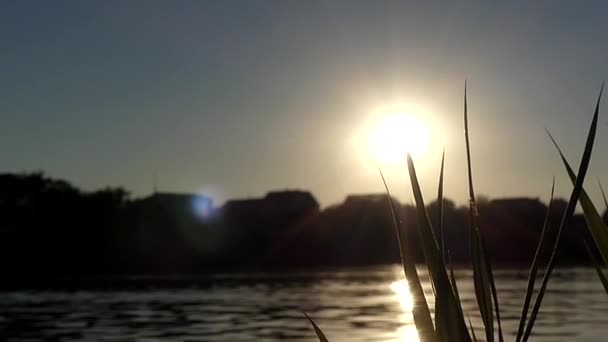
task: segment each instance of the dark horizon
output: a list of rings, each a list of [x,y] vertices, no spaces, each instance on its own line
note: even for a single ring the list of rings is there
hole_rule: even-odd
[[[40,170],[32,171],[10,172],[0,172],[0,177],[6,176],[11,177],[20,177],[39,176],[45,179],[62,182],[76,189],[83,194],[89,194],[107,190],[115,190],[123,192],[126,197],[129,201],[135,201],[145,199],[157,194],[170,194],[196,197],[197,196],[210,200],[216,209],[220,208],[228,202],[235,200],[259,199],[273,192],[283,192],[298,191],[309,192],[318,201],[313,191],[304,187],[271,188],[258,194],[244,194],[239,196],[217,199],[212,192],[196,191],[191,192],[187,191],[173,190],[160,187],[152,181],[150,191],[144,194],[135,194],[126,187],[119,185],[108,185],[97,188],[81,188],[76,184],[67,179],[52,177],[45,172]],[[544,195],[524,194],[492,197],[482,193],[477,193],[478,200],[487,201],[497,199],[516,199],[520,198],[535,199],[546,205],[549,204]],[[376,192],[364,192],[360,193],[356,192],[348,193],[340,200],[323,205],[319,202],[320,209],[326,209],[338,205],[353,196],[386,196],[386,192],[381,188]],[[459,207],[467,207],[469,202],[458,202],[452,199],[448,194],[445,199],[454,203]],[[425,200],[429,202],[437,200],[434,193],[430,196],[425,196]],[[404,189],[397,189],[388,184],[392,192]],[[380,176],[378,173],[378,183],[383,184]],[[407,183],[405,187],[409,188],[411,186]],[[407,179],[407,174],[403,176]],[[581,210],[577,207],[577,212]]]
[[[6,277],[3,287],[28,286],[50,286],[62,275],[78,276],[152,274],[160,275],[193,274],[208,275],[215,272],[300,267],[317,268],[357,266],[399,263],[398,247],[386,194],[350,195],[342,202],[322,209],[312,194],[306,191],[286,191],[270,192],[263,197],[230,200],[218,207],[213,206],[211,199],[196,195],[159,193],[144,198],[130,199],[122,188],[108,188],[93,192],[82,192],[65,181],[46,178],[39,174],[0,174],[0,264]],[[478,197],[481,224],[491,261],[496,265],[530,265],[548,207],[537,198],[511,198],[493,199]],[[469,265],[468,222],[468,209],[444,197],[444,236],[454,264]],[[589,260],[582,242],[591,239],[583,216],[577,213],[564,233],[565,246],[560,252],[560,265],[589,265]],[[416,208],[394,199],[403,230],[412,242],[409,252],[419,263],[424,261],[416,230]],[[566,204],[566,200],[555,198],[550,214],[550,234],[554,234]],[[432,222],[436,222],[437,201],[428,200],[427,209]]]

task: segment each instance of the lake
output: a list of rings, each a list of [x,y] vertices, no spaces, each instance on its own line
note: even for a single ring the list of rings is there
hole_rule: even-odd
[[[185,287],[92,291],[16,291],[0,293],[0,333],[6,341],[296,341],[316,341],[312,330],[299,310],[304,310],[318,323],[332,341],[417,341],[412,321],[410,301],[399,266],[380,266],[330,271],[218,274],[188,284],[188,278],[181,279]],[[592,269],[574,268],[557,270],[551,280],[531,341],[608,341],[608,297]],[[496,270],[495,275],[507,341],[513,341],[527,280],[527,270]],[[465,310],[479,330],[481,326],[472,283],[472,271],[456,270],[461,297]],[[426,293],[430,296],[431,290],[428,278],[422,277]],[[146,278],[137,278],[137,283],[145,283]]]

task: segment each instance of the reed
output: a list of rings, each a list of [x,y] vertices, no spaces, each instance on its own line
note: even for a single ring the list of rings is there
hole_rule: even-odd
[[[433,321],[415,265],[408,252],[411,242],[404,233],[387,184],[380,170],[380,175],[388,197],[405,277],[408,282],[414,303],[413,317],[421,342],[478,341],[470,320],[465,318],[453,270],[449,262],[449,248],[443,242],[443,215],[442,211],[445,149],[442,157],[438,189],[437,229],[433,228],[427,212],[412,156],[407,154],[407,166],[417,214],[418,243],[422,246],[426,266],[435,296],[435,312]],[[577,201],[581,204],[589,230],[602,259],[598,261],[585,240],[590,258],[604,287],[608,293],[608,278],[601,266],[601,262],[608,264],[608,229],[583,187],[584,181],[591,158],[596,132],[603,86],[602,85],[587,137],[578,172],[574,172],[553,136],[549,135],[559,154],[573,186],[568,203],[555,234],[547,234],[550,228],[549,213],[552,207],[555,184],[555,177],[551,189],[551,198],[535,254],[530,267],[528,281],[515,341],[524,342],[530,338],[545,294],[548,282],[556,265],[558,252],[561,245],[562,233],[573,216]],[[475,294],[483,324],[484,335],[487,342],[504,341],[498,298],[489,256],[480,227],[472,173],[467,94],[467,87],[465,82],[464,95],[464,127],[468,178],[470,227],[468,232]],[[540,287],[533,302],[538,269],[541,265],[541,257],[551,247],[551,254]],[[306,316],[312,325],[320,342],[329,341],[310,317]],[[605,195],[600,183],[600,188],[605,202]]]

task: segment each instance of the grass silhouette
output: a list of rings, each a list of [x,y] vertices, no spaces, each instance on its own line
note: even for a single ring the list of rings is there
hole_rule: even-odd
[[[465,318],[452,267],[449,263],[449,248],[443,243],[443,214],[442,210],[444,163],[445,150],[442,158],[438,190],[438,226],[436,230],[432,227],[426,208],[416,173],[415,165],[411,155],[407,154],[407,165],[417,213],[419,243],[422,247],[426,266],[435,296],[435,312],[433,321],[414,262],[408,253],[411,242],[401,230],[400,221],[391,197],[389,188],[380,170],[380,176],[385,187],[394,224],[404,272],[413,298],[413,318],[421,342],[478,341],[470,320]],[[552,207],[555,182],[554,177],[551,192],[551,198],[542,229],[540,238],[529,272],[528,281],[515,341],[524,342],[530,338],[545,294],[548,282],[556,265],[557,255],[561,245],[563,231],[573,216],[578,201],[581,203],[587,225],[603,260],[596,260],[587,241],[584,242],[591,260],[602,283],[608,294],[608,277],[602,269],[601,262],[608,265],[608,228],[583,188],[583,184],[591,158],[598,122],[600,102],[604,85],[602,84],[587,137],[578,172],[574,173],[554,138],[549,133],[549,137],[556,147],[566,170],[574,185],[555,237],[547,235],[549,213]],[[473,182],[468,121],[467,87],[465,81],[464,96],[464,125],[468,175],[470,224],[469,237],[475,295],[483,324],[484,334],[487,342],[504,341],[497,293],[489,257],[479,225],[477,206]],[[540,288],[532,305],[536,277],[540,266],[542,252],[551,247],[551,253]],[[320,328],[310,317],[306,316],[312,325],[320,342],[329,341]],[[599,183],[602,193],[605,199],[603,189]]]

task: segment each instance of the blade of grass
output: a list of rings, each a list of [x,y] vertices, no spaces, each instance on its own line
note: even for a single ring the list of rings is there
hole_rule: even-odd
[[[518,329],[516,338],[516,342],[519,342],[524,331],[525,324],[530,306],[540,259],[539,257],[543,252],[549,242],[547,233],[550,213],[552,208],[554,195],[555,183],[555,177],[553,177],[550,198],[540,237],[530,270],[528,279],[528,283]]]
[[[444,239],[443,230],[443,185],[444,171],[445,151],[445,147],[443,150],[441,164],[438,188],[437,203],[437,235],[439,238],[439,248],[443,262],[446,262]],[[445,323],[441,320],[446,316],[443,312],[442,301],[435,300],[435,313],[436,325],[439,327],[445,326]],[[442,329],[437,329],[437,339],[440,341],[447,340],[449,336],[443,335],[447,332]]]
[[[608,228],[587,194],[583,187],[579,200],[583,209],[587,225],[603,259],[605,264],[607,260],[606,257],[608,254]],[[601,269],[600,263],[590,249],[586,240],[584,242],[587,252],[605,289],[608,294],[608,279]],[[551,139],[558,150],[565,166],[568,172],[570,178],[574,181],[576,177],[555,140],[549,133]],[[605,202],[606,198],[601,183],[598,178],[598,182]]]
[[[472,325],[470,318],[468,318],[469,325],[472,336],[473,341],[476,342],[477,342],[477,339],[475,333],[474,327]]]
[[[311,324],[319,340],[319,342],[329,342],[323,332],[311,318],[304,312],[303,313],[304,315],[308,320]]]
[[[481,249],[482,249],[479,235],[471,228],[470,238],[471,248],[471,252],[473,267],[473,271],[474,285],[476,297],[485,329],[486,339],[488,341],[493,341],[494,339],[492,302],[489,283],[489,279],[486,271],[486,266]]]
[[[470,337],[466,325],[464,318],[459,309],[459,303],[457,303],[448,277],[445,265],[441,256],[436,238],[425,207],[424,201],[417,177],[413,160],[409,152],[407,156],[408,169],[416,206],[418,221],[417,227],[424,256],[431,280],[434,285],[436,294],[436,300],[441,301],[442,314],[446,316],[438,320],[446,326],[437,326],[437,330],[443,329],[450,338],[451,341],[470,341]]]
[[[450,278],[455,296],[458,303],[462,303],[460,299],[459,292],[454,272],[453,265],[451,261],[451,258],[448,251],[448,255],[450,274]],[[462,305],[460,305],[460,310],[462,313]]]
[[[470,203],[470,221],[471,227],[470,234],[471,250],[474,273],[474,284],[478,303],[481,315],[484,323],[487,341],[490,342],[494,341],[494,319],[492,309],[492,300],[494,305],[498,327],[498,336],[500,342],[504,340],[501,326],[499,305],[491,265],[484,246],[483,238],[480,232],[478,214],[473,183],[468,121],[467,85],[465,81],[464,100],[464,114],[465,140],[467,160]]]
[[[608,278],[604,273],[600,264],[597,259],[593,253],[590,249],[588,244],[586,240],[584,243],[586,250],[595,269],[603,285],[606,292],[608,293]]]
[[[419,279],[413,259],[407,255],[409,245],[408,244],[407,234],[401,234],[398,216],[388,186],[381,170],[379,169],[380,175],[386,191],[399,246],[400,255],[403,267],[405,277],[408,282],[408,286],[413,298],[413,307],[412,312],[414,320],[421,342],[429,342],[434,340],[435,332],[430,312],[421,283]]]
[[[469,239],[470,239],[471,252],[474,274],[474,286],[482,320],[485,326],[486,338],[488,342],[493,341],[493,322],[491,316],[492,315],[488,282],[484,282],[482,277],[486,274],[482,269],[482,262],[480,257],[478,237],[476,230],[476,225],[474,222],[476,216],[475,196],[472,179],[469,136],[468,127],[468,113],[467,90],[467,85],[465,81],[464,108],[465,142],[467,155],[468,177],[470,200],[469,213],[471,224]]]
[[[446,262],[446,257],[444,236],[443,221],[443,194],[444,172],[445,150],[445,146],[442,153],[442,156],[440,174],[439,180],[437,201],[438,205],[438,233],[440,241],[440,249],[444,263]]]
[[[606,197],[605,192],[604,190],[601,182],[598,177],[598,182],[601,193],[604,203],[605,206],[605,210],[608,209],[608,201]]]
[[[608,228],[587,194],[583,187],[580,194],[579,199],[588,228],[596,244],[605,263],[608,263]],[[558,151],[565,167],[572,182],[574,183],[576,179],[576,176],[573,171],[558,145],[556,141],[549,132],[547,132]]]
[[[604,85],[602,84],[590,128],[588,134],[583,154],[574,186],[560,224],[558,229],[554,247],[538,294],[523,336],[522,341],[526,342],[530,336],[544,296],[548,282],[555,267],[557,256],[561,243],[561,237],[563,229],[569,222],[573,214],[583,188],[583,184],[588,168],[591,157],[597,127],[597,123],[599,115],[599,107]]]
[[[463,317],[464,317],[464,313],[462,307],[462,303],[460,297],[458,288],[454,272],[453,266],[450,259],[449,269],[450,271],[450,280],[451,282],[454,295],[458,304],[459,314]],[[447,342],[451,339],[447,338],[446,340]],[[473,338],[474,342],[477,339]],[[450,258],[449,256],[448,254],[448,258]],[[472,336],[475,337],[474,335]]]

